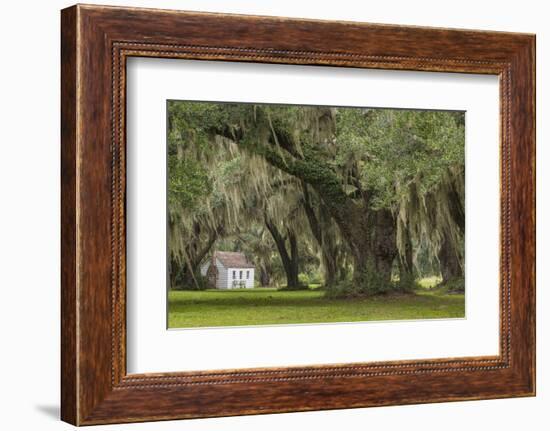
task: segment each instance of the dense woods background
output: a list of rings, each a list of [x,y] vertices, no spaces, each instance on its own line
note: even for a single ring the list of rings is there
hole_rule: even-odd
[[[205,289],[206,281],[200,276],[199,267],[213,250],[243,251],[256,266],[257,286],[281,286],[292,291],[318,283],[332,296],[372,295],[395,290],[411,290],[419,277],[440,276],[441,284],[458,291],[464,291],[464,141],[464,112],[435,111],[168,101],[168,194],[170,285],[172,289]]]

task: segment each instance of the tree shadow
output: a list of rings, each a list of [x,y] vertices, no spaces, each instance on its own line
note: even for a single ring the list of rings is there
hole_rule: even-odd
[[[232,297],[228,296],[223,298],[203,298],[195,299],[179,298],[170,300],[171,307],[175,310],[190,307],[232,307],[236,306],[244,308],[249,307],[267,306],[274,307],[280,306],[285,307],[289,306],[304,307],[314,307],[330,305],[335,302],[341,302],[338,300],[333,300],[322,298],[301,298],[255,297],[250,298],[242,297]]]

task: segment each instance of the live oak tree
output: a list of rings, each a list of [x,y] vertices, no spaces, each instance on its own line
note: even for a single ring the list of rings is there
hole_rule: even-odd
[[[449,112],[378,109],[344,109],[340,108],[173,102],[170,113],[172,131],[180,137],[180,146],[192,152],[202,147],[201,163],[216,173],[222,156],[224,165],[239,160],[239,173],[232,189],[224,185],[221,193],[195,187],[193,193],[206,191],[206,197],[197,198],[202,202],[217,196],[215,203],[236,216],[222,219],[224,226],[217,226],[216,205],[207,204],[210,231],[216,233],[231,226],[238,217],[250,223],[258,223],[258,211],[239,212],[252,195],[263,209],[279,187],[301,195],[302,212],[299,219],[306,220],[322,256],[326,282],[330,285],[345,277],[347,266],[340,263],[337,249],[351,258],[353,293],[374,294],[390,289],[393,269],[397,261],[402,284],[414,280],[414,246],[423,247],[439,259],[444,277],[463,269],[463,232],[460,228],[460,207],[463,213],[463,187],[449,187],[460,183],[464,164],[464,132],[463,115]],[[281,229],[281,218],[275,219],[263,213],[263,222],[271,234],[286,271],[289,286],[296,286],[300,240],[289,223]],[[279,203],[277,214],[288,213],[296,202],[291,200]],[[186,157],[179,154],[178,163],[184,164]],[[215,183],[215,178],[210,175],[208,184]],[[209,245],[206,236],[200,242]]]
[[[338,228],[330,216],[322,201],[318,198],[314,192],[309,190],[310,186],[306,183],[302,181],[303,203],[304,209],[311,232],[320,250],[324,273],[324,283],[329,288],[346,279],[348,274],[346,262],[346,258],[348,251],[338,232]]]
[[[170,271],[171,286],[183,288],[204,288],[199,272],[200,265],[211,251],[214,244],[228,238],[232,238],[232,248],[248,248],[254,232],[260,228],[272,236],[271,241],[262,233],[260,242],[249,254],[254,261],[257,256],[263,257],[259,263],[260,274],[265,283],[269,283],[272,273],[272,255],[278,251],[287,277],[288,288],[298,288],[298,263],[297,240],[294,225],[288,223],[278,228],[279,219],[292,219],[292,205],[298,206],[301,198],[292,192],[294,180],[283,172],[273,169],[263,158],[241,151],[235,143],[226,139],[214,139],[202,129],[207,112],[198,105],[170,105],[168,140],[168,196]],[[249,242],[246,246],[242,240],[245,234]],[[290,248],[286,251],[286,242]]]

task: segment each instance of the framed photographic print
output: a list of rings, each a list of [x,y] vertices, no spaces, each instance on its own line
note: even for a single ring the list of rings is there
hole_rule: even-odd
[[[80,425],[497,398],[535,395],[535,36],[521,34],[79,5],[62,10],[62,420]]]

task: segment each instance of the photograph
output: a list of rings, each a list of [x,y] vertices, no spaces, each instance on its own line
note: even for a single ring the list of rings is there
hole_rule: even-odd
[[[546,423],[549,400],[539,389],[550,382],[550,372],[539,376],[548,349],[541,345],[547,324],[536,286],[544,285],[544,265],[535,265],[545,235],[536,218],[545,220],[545,202],[535,193],[550,171],[537,169],[537,138],[547,123],[536,125],[536,115],[547,118],[544,107],[547,73],[541,73],[550,32],[541,4],[528,0],[516,9],[466,0],[450,12],[432,0],[429,4],[340,2],[323,5],[281,0],[242,4],[205,0],[180,6],[161,2],[119,0],[106,5],[36,2],[33,14],[14,1],[4,9],[18,19],[6,20],[9,66],[4,68],[9,111],[13,113],[0,132],[7,131],[4,182],[15,199],[5,207],[8,259],[21,253],[20,266],[6,259],[6,312],[0,313],[14,345],[5,351],[10,406],[4,428],[45,430],[92,425],[165,429],[198,428],[253,430],[363,428],[438,431],[443,423],[459,431],[490,423],[500,431],[516,430],[528,423]]]
[[[202,101],[167,100],[167,232],[168,328],[186,328],[465,318],[465,112],[392,108],[291,105]]]

